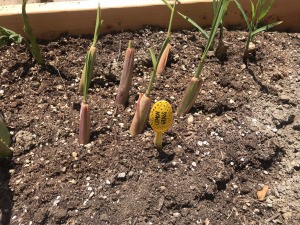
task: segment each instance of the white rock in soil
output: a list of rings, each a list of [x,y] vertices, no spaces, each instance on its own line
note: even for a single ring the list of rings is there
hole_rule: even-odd
[[[126,173],[124,172],[120,173],[118,175],[119,180],[120,179],[125,179],[126,177]]]
[[[191,115],[190,115],[187,120],[188,124],[189,124],[193,123],[194,119],[195,118]]]
[[[203,142],[202,141],[198,141],[197,144],[199,146],[203,146]]]
[[[207,141],[203,141],[203,144],[207,146],[209,146],[209,143]]]
[[[178,212],[174,212],[176,213],[173,213],[174,218],[175,217],[179,217],[181,214]]]
[[[89,198],[93,197],[95,193],[93,192],[92,191],[89,195]]]
[[[131,177],[133,177],[134,173],[133,171],[129,171],[128,175],[129,179]]]
[[[22,131],[17,132],[15,138],[16,136],[16,144],[21,145],[19,146],[24,146],[26,148],[30,146],[32,144],[33,140],[33,133],[32,135],[29,131],[25,131],[21,130]]]

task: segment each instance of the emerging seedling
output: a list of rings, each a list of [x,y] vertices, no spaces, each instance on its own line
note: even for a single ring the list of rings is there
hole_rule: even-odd
[[[134,67],[134,49],[132,43],[132,41],[129,41],[128,47],[125,53],[125,57],[123,67],[123,69],[118,90],[116,97],[116,104],[125,106],[128,99],[129,94],[129,90],[131,86],[132,82],[133,71]]]
[[[19,34],[18,34],[11,30],[7,29],[3,27],[0,27],[0,47],[2,47],[6,45],[11,42],[18,44],[19,44],[23,43],[28,44],[24,38]],[[26,47],[30,47],[28,46],[26,45]]]
[[[158,63],[157,72],[157,76],[160,76],[162,74],[165,69],[167,63],[168,57],[171,49],[171,45],[172,44],[168,43],[161,57],[161,58]]]
[[[11,139],[9,131],[2,118],[0,116],[0,158],[9,157],[13,156],[12,155],[12,152],[9,147],[11,144]]]
[[[171,48],[171,47],[170,40],[163,52],[160,59],[159,58],[157,69],[157,73],[156,71],[157,76],[160,76],[163,72],[165,69],[167,62],[168,58]],[[162,0],[165,4],[165,5],[171,9],[171,14],[175,11],[176,1],[177,0],[175,0],[173,8],[167,1],[168,0]],[[169,23],[168,31],[167,33],[167,37],[171,38],[171,31],[172,23]]]
[[[170,35],[171,25],[173,20],[173,16],[175,11],[176,0],[174,4],[170,18],[169,24],[168,33],[164,42],[157,58],[156,57],[153,50],[151,48],[149,49],[151,56],[153,67],[153,68],[147,90],[144,94],[140,94],[139,97],[136,108],[136,111],[132,122],[130,128],[130,133],[133,137],[139,134],[143,133],[146,127],[150,110],[151,106],[151,92],[154,81],[157,73],[158,63],[161,59],[162,55],[170,41]]]
[[[271,8],[274,1],[275,0],[257,0],[257,3],[255,4],[250,0],[251,6],[251,16],[252,17],[248,18],[240,3],[236,0],[234,0],[246,22],[248,30],[248,34],[246,46],[244,53],[244,58],[249,58],[255,51],[254,37],[259,33],[282,23],[282,21],[275,22],[264,26],[259,27],[260,22],[263,20]]]
[[[78,140],[79,144],[86,144],[89,142],[90,138],[90,131],[91,123],[89,106],[87,101],[88,95],[88,83],[90,75],[90,74],[91,60],[92,56],[90,51],[88,51],[86,59],[86,73],[84,77],[85,78],[84,82],[83,101],[81,104],[80,114],[79,127],[79,133]]]
[[[37,43],[36,38],[33,32],[30,24],[29,19],[26,13],[26,5],[28,0],[23,0],[22,3],[22,16],[24,24],[24,30],[29,36],[29,40],[30,44],[29,45],[29,49],[37,63],[40,65],[43,65],[44,63],[41,54],[40,49]]]
[[[158,150],[162,150],[162,136],[163,132],[165,132],[171,127],[173,119],[173,112],[172,107],[170,103],[164,100],[163,100],[156,102],[153,106],[150,112],[149,121],[152,128],[155,132],[155,145]]]
[[[0,27],[0,47],[2,47],[6,45],[11,42],[18,44],[19,44],[23,43],[29,51],[38,64],[42,65],[44,63],[41,55],[39,47],[38,47],[36,39],[32,31],[27,14],[26,13],[26,6],[27,0],[23,0],[22,5],[22,16],[24,24],[24,30],[29,36],[29,41],[28,41],[22,36],[13,31],[3,27]]]
[[[215,13],[210,34],[209,33],[209,38],[206,44],[204,52],[203,52],[197,69],[185,92],[183,97],[177,110],[177,115],[182,116],[189,112],[192,107],[194,104],[202,84],[202,80],[201,82],[200,77],[207,55],[207,54],[214,40],[217,30],[222,19],[227,9],[228,5],[230,2],[230,0],[220,0]]]
[[[197,29],[198,29],[199,32],[203,35],[205,39],[208,39],[209,38],[209,34],[200,26],[193,20],[187,16],[178,11],[177,10],[178,15],[180,15],[183,19],[187,21]],[[162,0],[168,8],[169,8],[172,12],[173,8],[166,0]]]
[[[95,51],[91,51],[91,49],[87,52],[86,59],[84,73],[82,79],[84,79],[83,82],[83,101],[81,105],[80,114],[79,129],[79,133],[78,140],[79,144],[86,144],[89,142],[90,138],[90,130],[91,126],[90,111],[88,103],[88,96],[89,82],[90,82],[94,64],[95,62]],[[96,26],[95,30],[93,46],[95,47],[100,31],[101,26],[102,22],[100,16],[100,6],[98,3],[97,13]]]
[[[91,57],[91,59],[90,64],[91,62],[90,71],[88,71],[88,72],[90,75],[88,81],[88,87],[89,87],[91,79],[92,79],[94,66],[96,61],[96,50],[97,50],[96,46],[102,26],[103,20],[101,20],[101,11],[100,4],[98,4],[97,11],[96,23],[95,28],[94,36],[92,45],[88,51]],[[81,79],[79,85],[79,92],[82,93],[84,88],[85,75],[87,74],[87,67],[86,62],[85,64],[82,73]]]
[[[221,59],[225,57],[226,57],[228,48],[228,44],[223,40],[224,34],[224,19],[226,11],[225,10],[223,16],[222,14],[222,19],[221,19],[219,27],[220,27],[219,36],[219,40],[218,45],[215,52],[216,58],[217,56],[220,60]],[[220,0],[213,0],[213,10],[215,15],[217,12],[218,4],[220,4]]]

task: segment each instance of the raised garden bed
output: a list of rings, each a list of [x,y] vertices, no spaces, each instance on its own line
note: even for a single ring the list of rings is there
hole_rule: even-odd
[[[164,29],[148,27],[134,31],[115,32],[102,35],[97,46],[100,50],[90,91],[90,104],[92,116],[92,143],[80,147],[77,142],[79,113],[81,98],[77,91],[79,80],[85,59],[86,50],[91,45],[92,35],[65,35],[50,41],[39,41],[41,49],[47,65],[43,67],[34,64],[24,46],[13,45],[2,48],[0,57],[0,112],[12,133],[14,155],[11,161],[0,161],[0,223],[5,224],[190,224],[224,224],[298,224],[300,217],[298,206],[300,127],[299,108],[300,98],[299,33],[266,32],[257,37],[258,45],[256,60],[248,62],[247,68],[242,59],[242,50],[245,44],[246,31],[235,29],[225,31],[225,40],[230,43],[227,59],[221,61],[211,54],[203,73],[205,81],[195,105],[190,113],[183,117],[175,117],[172,128],[165,135],[164,154],[158,154],[153,145],[153,132],[148,125],[145,133],[132,138],[128,132],[139,91],[144,93],[151,71],[151,62],[147,47],[152,46],[157,52],[164,39]],[[176,109],[186,86],[196,68],[205,40],[197,31],[183,29],[172,33],[172,52],[164,75],[154,83],[153,100],[166,99]],[[114,115],[114,99],[121,73],[124,53],[128,40],[133,40],[136,51],[133,85],[127,107]],[[270,190],[266,200],[262,202],[257,200],[256,193],[265,184],[269,184]],[[93,22],[87,28],[92,30]],[[42,36],[46,33],[36,31]]]

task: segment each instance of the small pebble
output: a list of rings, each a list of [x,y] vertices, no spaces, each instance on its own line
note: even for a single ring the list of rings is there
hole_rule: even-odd
[[[190,115],[187,120],[187,121],[189,124],[193,123],[194,119],[195,118],[191,115]]]
[[[253,213],[254,212],[256,214],[260,213],[260,210],[258,209],[254,209]]]
[[[159,190],[160,189],[162,191],[166,190],[166,187],[164,186],[160,186]]]
[[[198,141],[197,144],[199,146],[203,146],[203,142],[202,141]]]
[[[72,155],[76,160],[78,155],[76,152],[72,152]]]
[[[119,180],[120,179],[122,179],[126,178],[126,173],[124,172],[120,173],[118,175]]]
[[[209,146],[209,143],[207,141],[203,141],[203,144],[207,146]]]
[[[95,193],[93,192],[92,191],[89,195],[89,198],[93,197]]]
[[[129,171],[128,176],[129,178],[133,177],[134,173],[133,171]]]
[[[173,213],[174,218],[175,217],[179,217],[181,214],[178,212],[174,212],[176,213]]]

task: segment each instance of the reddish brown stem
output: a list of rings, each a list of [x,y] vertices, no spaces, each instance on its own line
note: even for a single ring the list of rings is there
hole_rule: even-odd
[[[82,103],[81,106],[80,113],[79,130],[79,135],[78,140],[79,144],[86,144],[89,142],[90,138],[90,131],[91,123],[89,105],[86,103]]]
[[[144,132],[148,119],[151,106],[151,98],[146,96],[145,94],[140,94],[139,97],[136,107],[136,111],[132,122],[130,128],[130,133],[133,137]]]
[[[158,64],[157,71],[157,73],[156,73],[158,76],[162,74],[165,69],[167,62],[171,46],[169,42],[164,50],[162,55]]]
[[[182,100],[176,112],[178,116],[183,116],[188,113],[194,104],[197,97],[199,93],[202,83],[202,82],[199,78],[193,77],[190,82],[185,92]]]
[[[116,104],[121,105],[125,105],[128,99],[129,93],[130,87],[131,89],[132,80],[134,65],[134,49],[130,43],[129,46],[126,51],[125,56],[123,67],[123,69],[117,94],[116,99]]]

